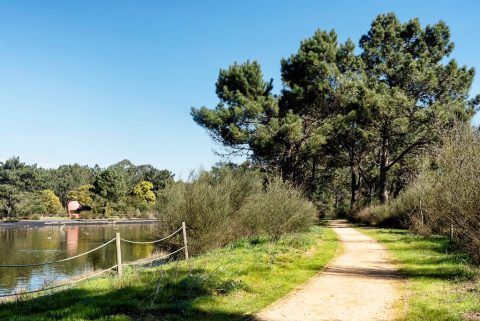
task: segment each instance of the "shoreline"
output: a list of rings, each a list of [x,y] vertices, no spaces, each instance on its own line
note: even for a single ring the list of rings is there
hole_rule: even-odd
[[[156,222],[156,219],[115,219],[117,220],[109,219],[61,219],[59,220],[21,220],[17,222],[0,222],[0,229],[14,228],[29,227],[43,227],[65,225],[96,225],[119,224],[152,224]]]

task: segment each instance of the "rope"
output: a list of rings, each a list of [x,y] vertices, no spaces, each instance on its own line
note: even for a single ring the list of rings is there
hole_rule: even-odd
[[[118,267],[118,264],[111,267],[80,279],[69,282],[70,283],[61,284],[47,288],[38,289],[14,294],[4,294],[0,295],[0,298],[4,298],[16,296],[36,293],[43,292],[59,288],[73,285],[87,280],[94,277],[101,275]],[[144,265],[155,261],[165,259],[185,249],[185,247],[183,247],[161,257],[158,257],[150,260],[137,262],[133,262],[122,264],[122,266]]]
[[[12,267],[16,268],[25,267],[30,267],[46,265],[58,263],[67,261],[86,255],[99,249],[115,241],[115,238],[95,248],[83,253],[70,257],[54,261],[40,263],[26,264],[6,265],[0,265],[0,268],[7,268]]]
[[[10,297],[15,296],[29,294],[47,291],[50,290],[72,285],[81,282],[85,281],[89,279],[100,275],[104,273],[112,270],[118,267],[118,265],[114,265],[114,266],[96,273],[77,280],[72,281],[68,283],[58,285],[47,288],[45,288],[14,294],[6,294],[0,295],[0,298]]]
[[[179,229],[175,231],[171,234],[163,238],[158,240],[141,242],[139,241],[134,241],[121,238],[121,241],[134,244],[152,244],[160,242],[165,240],[173,236],[178,233],[178,232],[182,230],[182,227],[179,228]]]
[[[149,260],[145,261],[131,262],[123,264],[122,265],[122,266],[141,265],[153,262],[159,260],[165,259],[185,249],[185,247],[182,247],[175,251],[165,255],[161,257],[159,257]]]

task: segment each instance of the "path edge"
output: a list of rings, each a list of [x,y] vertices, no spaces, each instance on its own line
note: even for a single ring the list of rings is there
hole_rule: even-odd
[[[256,313],[250,316],[254,318],[247,320],[255,320],[262,321],[262,319],[257,317],[264,311],[273,308],[281,304],[281,303],[297,293],[309,284],[315,278],[333,264],[343,252],[344,250],[343,242],[341,242],[336,231],[334,231],[337,237],[337,241],[339,245],[336,250],[334,255],[327,264],[320,269],[313,275],[302,283],[298,285],[285,295],[266,306]],[[327,227],[333,230],[329,225]]]
[[[362,226],[356,224],[352,224],[354,225],[350,226],[360,233],[373,239],[384,248],[390,261],[396,266],[396,271],[401,278],[402,289],[401,290],[400,296],[402,299],[400,303],[393,305],[397,315],[394,320],[402,321],[406,320],[409,306],[408,302],[409,294],[409,280],[407,276],[402,272],[400,268],[402,265],[398,260],[393,257],[391,252],[385,245],[385,244],[362,231]],[[378,229],[383,229],[381,228],[375,228]]]

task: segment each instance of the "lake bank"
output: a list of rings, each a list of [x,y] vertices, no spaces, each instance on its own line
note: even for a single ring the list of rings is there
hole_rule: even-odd
[[[155,224],[148,223],[142,224],[129,223],[131,224],[79,224],[63,225],[53,224],[37,226],[18,226],[14,228],[0,228],[0,265],[32,265],[60,260],[87,252],[108,242],[115,238],[116,233],[120,233],[122,238],[140,242],[150,240],[155,232]],[[50,284],[77,276],[89,271],[106,269],[116,264],[116,248],[113,242],[87,255],[56,264],[34,266],[6,267],[0,268],[0,294],[7,294],[18,291],[31,291],[42,287],[46,284]],[[136,261],[148,257],[156,250],[152,244],[122,244],[122,256],[124,262]]]
[[[336,255],[339,244],[333,231],[329,228],[315,227],[308,232],[286,235],[275,241],[259,237],[239,240],[226,247],[187,261],[173,262],[160,267],[144,269],[125,269],[122,279],[114,276],[95,279],[82,284],[77,287],[42,297],[26,297],[17,301],[0,305],[0,319],[45,321],[54,318],[58,320],[112,320],[125,321],[154,319],[161,314],[163,320],[237,320],[244,319],[281,297],[317,273]]]

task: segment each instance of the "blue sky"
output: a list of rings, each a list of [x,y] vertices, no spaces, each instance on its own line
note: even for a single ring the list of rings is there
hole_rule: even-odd
[[[206,133],[192,121],[189,112],[192,106],[214,106],[217,101],[214,91],[214,84],[219,70],[235,61],[256,60],[260,62],[267,78],[274,78],[275,90],[282,88],[279,76],[280,59],[295,52],[301,40],[311,36],[316,29],[336,29],[341,41],[351,38],[357,43],[377,14],[393,11],[404,21],[418,16],[422,24],[430,24],[442,19],[450,26],[456,48],[452,56],[462,64],[480,69],[480,50],[478,14],[480,1],[393,1],[379,0],[351,1],[147,1],[117,1],[0,1],[0,161],[17,154],[24,161],[46,167],[56,167],[63,163],[76,163],[106,166],[126,158],[137,164],[150,163],[156,167],[170,169],[178,176],[185,178],[191,169],[208,168],[220,159],[212,151],[219,148],[213,144]],[[480,93],[480,81],[478,75],[471,94]]]

